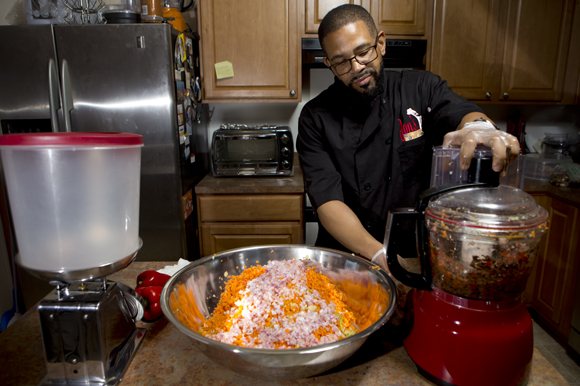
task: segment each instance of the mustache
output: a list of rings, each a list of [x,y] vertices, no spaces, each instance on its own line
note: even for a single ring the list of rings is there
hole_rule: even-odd
[[[350,82],[351,86],[355,82],[364,77],[370,74],[371,75],[376,75],[376,71],[374,69],[370,68],[365,68],[363,71],[353,78]]]

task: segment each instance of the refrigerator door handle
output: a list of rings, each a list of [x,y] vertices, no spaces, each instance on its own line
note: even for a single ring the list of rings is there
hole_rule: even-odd
[[[49,93],[49,103],[51,126],[53,132],[59,132],[58,111],[60,107],[60,100],[57,68],[54,59],[49,59],[48,67]]]
[[[72,131],[71,124],[71,120],[70,113],[74,108],[72,96],[72,90],[67,61],[63,59],[62,64],[62,78],[63,112],[65,131],[70,132]]]

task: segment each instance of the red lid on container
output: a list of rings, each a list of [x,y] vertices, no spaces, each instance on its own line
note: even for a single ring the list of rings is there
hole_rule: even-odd
[[[108,132],[51,132],[49,133],[30,133],[8,134],[0,136],[0,146],[128,146],[143,145],[143,139],[141,135],[128,133]]]

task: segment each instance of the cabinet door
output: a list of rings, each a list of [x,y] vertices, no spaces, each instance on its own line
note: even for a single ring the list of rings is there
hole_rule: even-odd
[[[442,77],[455,92],[468,99],[475,100],[488,100],[497,99],[497,90],[499,90],[499,66],[495,64],[498,53],[501,20],[497,15],[503,15],[505,6],[501,0],[443,0],[436,2],[434,13],[434,20],[431,57],[431,71]]]
[[[305,0],[305,34],[317,34],[320,23],[326,14],[332,9],[345,4],[352,4],[361,5],[361,0]]]
[[[243,101],[244,99],[259,100],[300,101],[300,78],[301,72],[299,51],[300,45],[297,32],[297,0],[201,0],[200,7],[204,100],[210,102],[218,100]],[[215,64],[231,61],[234,76],[217,80]]]
[[[201,227],[202,241],[202,255],[206,256],[224,251],[230,249],[253,246],[263,245],[286,244],[303,244],[302,228],[299,222],[285,222],[281,223],[203,223]]]
[[[302,221],[303,215],[303,195],[299,194],[292,195],[272,194],[250,194],[246,195],[198,195],[199,218],[201,222],[208,222],[277,221]]]
[[[580,259],[577,240],[578,230],[578,208],[556,199],[552,199],[547,202],[537,201],[541,204],[547,205],[550,213],[549,229],[543,240],[538,256],[537,269],[533,294],[533,306],[548,322],[551,326],[567,339],[569,335],[574,295],[578,273],[578,265]]]
[[[425,35],[426,7],[426,0],[410,0],[404,1],[382,0],[363,0],[362,4],[369,9],[377,25],[378,29],[384,31],[386,35]],[[370,5],[365,4],[370,2]]]
[[[561,100],[570,40],[574,0],[511,0],[509,4],[504,57],[503,55],[500,100],[510,100],[557,101]]]

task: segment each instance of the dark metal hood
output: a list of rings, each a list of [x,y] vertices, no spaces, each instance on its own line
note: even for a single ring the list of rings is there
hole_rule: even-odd
[[[383,58],[384,68],[401,68],[424,69],[424,58],[427,47],[427,40],[421,39],[386,39],[386,52]],[[302,38],[302,64],[303,68],[327,68],[321,60],[325,56],[321,48],[318,38]]]

